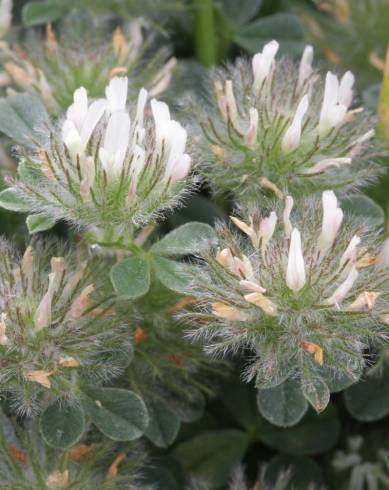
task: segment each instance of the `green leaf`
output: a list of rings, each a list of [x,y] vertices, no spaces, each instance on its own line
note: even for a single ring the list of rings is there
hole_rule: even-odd
[[[150,422],[145,433],[146,437],[152,441],[157,447],[165,448],[171,445],[176,439],[180,426],[180,420],[172,410],[163,402],[148,404],[148,410],[150,418]]]
[[[247,449],[249,441],[247,436],[244,432],[236,430],[220,430],[216,431],[211,431],[200,434],[189,440],[178,445],[174,450],[174,454],[187,472],[192,474],[200,479],[205,479],[212,487],[218,487],[226,483],[231,475],[231,470],[240,463]]]
[[[0,192],[0,207],[10,211],[23,212],[28,212],[31,210],[31,206],[26,201],[21,191],[15,188],[9,188]]]
[[[356,419],[363,422],[370,422],[382,419],[389,414],[389,367],[386,363],[383,368],[372,371],[360,381],[349,388],[344,392],[345,404],[350,414]]]
[[[196,266],[167,259],[163,257],[154,257],[153,262],[155,273],[162,284],[169,289],[182,294],[186,294],[190,293],[190,282],[193,276],[196,272]]]
[[[37,1],[29,2],[23,6],[22,13],[22,20],[24,25],[28,27],[37,25],[50,23],[56,21],[63,15],[64,9],[63,3],[61,6],[61,2],[46,0],[48,1]]]
[[[367,219],[370,224],[378,226],[383,226],[385,222],[385,214],[383,209],[369,197],[364,195],[354,195],[356,196],[345,197],[341,202],[341,207],[343,211],[363,219]]]
[[[258,391],[257,398],[258,409],[264,418],[273,424],[282,427],[289,427],[295,425],[302,419],[308,408],[308,404],[301,390],[300,383],[293,379],[289,379],[276,387]]]
[[[252,19],[259,11],[262,5],[263,0],[223,0],[216,4],[220,13],[228,23],[234,27],[238,27],[246,23]]]
[[[292,14],[286,13],[278,13],[260,18],[241,28],[233,40],[253,54],[263,49],[263,45],[276,38],[280,43],[280,47],[283,52],[293,55],[296,55],[302,52],[304,45],[304,32],[300,21],[298,17]]]
[[[61,401],[56,401],[47,408],[40,416],[40,431],[46,443],[51,446],[56,448],[67,449],[76,443],[81,437],[85,429],[85,418],[83,408],[77,405],[68,405]]]
[[[42,213],[35,214],[27,216],[26,223],[27,227],[30,234],[48,230],[52,228],[55,225],[56,221],[55,219]]]
[[[330,392],[328,387],[324,381],[320,377],[314,376],[306,376],[302,379],[301,384],[301,388],[302,392],[305,397],[309,402],[314,409],[319,413],[323,411],[327,406],[330,400]]]
[[[149,291],[150,285],[150,264],[145,258],[133,256],[126,259],[116,264],[111,268],[110,275],[112,284],[116,292],[121,296],[125,298],[132,299],[140,297],[144,295]]]
[[[104,435],[114,440],[121,441],[128,441],[140,438],[144,433],[149,423],[149,416],[145,405],[143,401],[138,395],[131,391],[117,388],[96,388],[88,387],[83,389],[83,402],[87,413],[90,417],[92,421]]]
[[[340,433],[340,423],[336,409],[331,403],[325,411],[318,415],[311,409],[296,426],[285,428],[279,428],[263,420],[261,429],[258,433],[258,439],[270,447],[287,454],[298,455],[322,454],[332,449],[337,443]]]
[[[183,225],[169,233],[156,243],[151,248],[154,253],[165,256],[180,256],[197,253],[211,242],[212,243],[216,243],[217,239],[214,229],[210,226],[204,223],[192,222]]]
[[[275,486],[278,478],[283,474],[288,486],[280,486],[280,488],[299,490],[307,490],[313,484],[319,488],[323,483],[323,474],[318,464],[310,458],[305,456],[289,456],[279,455],[272,458],[272,459],[266,468],[265,479],[270,488],[279,488]],[[281,481],[284,482],[284,481],[281,476]]]
[[[49,118],[46,110],[43,104],[39,98],[35,96],[26,94],[22,94],[8,97],[0,100],[0,132],[2,132],[12,139],[14,142],[32,148],[37,147],[33,140],[44,145],[46,137],[41,130],[44,126],[49,124]]]

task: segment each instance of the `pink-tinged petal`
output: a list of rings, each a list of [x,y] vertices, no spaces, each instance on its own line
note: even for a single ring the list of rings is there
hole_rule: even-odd
[[[352,163],[352,158],[348,157],[342,158],[334,158],[324,159],[314,165],[303,172],[306,175],[312,175],[325,172],[328,168],[333,167],[338,167],[341,165],[348,165]]]
[[[355,281],[358,277],[358,272],[356,267],[352,267],[346,279],[335,291],[329,298],[325,300],[325,304],[330,305],[339,305],[347,295],[353,286]]]
[[[191,159],[189,155],[188,154],[184,154],[180,157],[182,158],[177,159],[173,166],[171,177],[172,177],[173,182],[178,181],[183,179],[187,176],[190,171],[191,165]]]
[[[324,191],[322,195],[323,211],[322,231],[318,241],[318,247],[321,252],[326,253],[330,247],[331,248],[334,243],[343,219],[343,211],[338,207],[337,198],[333,191]]]
[[[353,265],[356,263],[358,255],[357,252],[357,246],[360,244],[361,240],[359,236],[355,235],[354,235],[350,241],[347,247],[340,260],[340,266],[341,268],[347,263],[351,264],[349,265]]]
[[[314,52],[313,47],[308,44],[305,48],[300,62],[299,69],[298,87],[300,88],[304,85],[305,81],[309,79],[312,73],[312,64]]]
[[[259,117],[258,110],[255,108],[250,108],[249,113],[250,119],[250,123],[249,127],[246,132],[245,137],[244,137],[246,145],[250,146],[250,147],[254,145],[257,139],[258,133],[258,125]]]
[[[291,238],[289,250],[286,277],[286,283],[288,287],[292,290],[296,292],[300,291],[304,286],[306,281],[305,266],[302,250],[301,241],[301,236],[299,231],[295,228],[294,228],[291,234]]]
[[[234,95],[232,81],[227,79],[225,89],[225,94],[227,102],[228,110],[228,114],[232,121],[235,121],[238,115],[237,107],[235,97]]]

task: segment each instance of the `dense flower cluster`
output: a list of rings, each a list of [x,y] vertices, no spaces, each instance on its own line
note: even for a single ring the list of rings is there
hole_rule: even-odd
[[[19,414],[33,414],[50,400],[59,398],[76,399],[80,382],[100,383],[120,374],[125,366],[123,362],[130,347],[124,328],[117,326],[109,311],[110,305],[109,299],[100,294],[102,283],[98,267],[94,267],[93,274],[85,261],[78,261],[74,253],[50,258],[51,249],[40,242],[28,246],[22,258],[17,257],[9,244],[3,241],[0,246],[0,350],[1,356],[0,389],[8,398]]]
[[[293,198],[286,196],[284,209],[273,211],[267,216],[255,209],[250,211],[244,221],[233,216],[232,221],[244,234],[242,239],[223,225],[219,225],[220,248],[206,257],[201,271],[193,280],[193,294],[201,303],[199,310],[188,314],[194,323],[190,336],[202,340],[208,353],[222,353],[248,349],[250,361],[245,373],[247,380],[256,377],[257,388],[275,387],[290,377],[299,380],[304,396],[320,411],[328,404],[329,390],[338,389],[357,380],[365,363],[364,350],[373,342],[379,342],[387,338],[389,275],[377,232],[343,214],[332,191],[324,191],[322,198],[322,208],[314,201],[301,203],[293,214]]]
[[[50,113],[60,116],[71,103],[74,91],[80,86],[84,86],[91,97],[97,98],[103,95],[106,84],[115,76],[128,76],[130,83],[130,97],[135,99],[140,88],[145,87],[153,98],[158,96],[168,88],[176,62],[175,58],[169,58],[169,50],[165,48],[156,48],[152,38],[144,36],[141,20],[137,19],[131,22],[124,31],[119,27],[114,30],[112,37],[108,42],[99,35],[90,38],[91,29],[87,29],[88,37],[85,36],[85,30],[81,33],[75,32],[69,25],[61,33],[58,40],[53,30],[48,25],[45,39],[38,39],[35,33],[32,33],[27,47],[11,46],[6,43],[1,43],[0,56],[3,72],[0,78],[1,84],[10,93],[17,91],[26,91],[38,95],[44,103]],[[81,24],[77,30],[83,29]]]
[[[340,80],[335,74],[328,72],[324,81],[312,66],[313,50],[311,46],[306,46],[298,68],[287,58],[276,61],[275,57],[279,47],[277,41],[272,41],[253,57],[250,64],[244,59],[239,59],[235,64],[214,72],[212,79],[214,97],[201,112],[197,107],[193,117],[201,129],[201,136],[196,144],[204,173],[209,180],[215,192],[233,192],[241,201],[254,198],[260,193],[271,190],[280,196],[285,193],[303,195],[328,188],[347,188],[359,186],[378,174],[369,142],[374,135],[373,125],[369,116],[364,115],[361,108],[352,109],[354,77],[351,72],[346,72]]]
[[[20,179],[15,184],[15,193],[26,202],[30,211],[46,215],[55,220],[63,219],[74,225],[88,230],[96,241],[113,242],[120,238],[121,242],[132,241],[136,230],[156,219],[163,210],[177,205],[188,182],[191,160],[185,149],[187,137],[186,130],[177,122],[171,119],[169,109],[165,103],[152,99],[150,104],[152,116],[145,110],[148,94],[144,88],[140,90],[136,107],[130,107],[130,115],[126,108],[128,81],[126,77],[114,77],[106,88],[106,98],[90,102],[84,87],[75,90],[73,104],[68,108],[59,133],[53,130],[48,136],[47,148],[40,147],[33,153],[28,152],[21,160],[18,171]]]
[[[85,441],[66,450],[54,450],[46,445],[42,440],[36,422],[26,422],[24,430],[10,418],[6,416],[0,410],[0,473],[2,478],[1,487],[8,490],[39,490],[43,488],[50,490],[58,489],[87,490],[119,490],[125,488],[136,490],[152,490],[149,486],[141,483],[141,468],[146,462],[145,455],[139,444],[130,443],[125,447],[120,448],[109,442],[95,442]]]

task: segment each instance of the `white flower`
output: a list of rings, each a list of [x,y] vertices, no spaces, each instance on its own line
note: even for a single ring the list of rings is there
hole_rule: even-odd
[[[301,244],[301,236],[299,231],[295,228],[294,228],[291,234],[291,238],[289,250],[286,277],[286,283],[288,287],[292,290],[296,292],[300,291],[304,287],[306,280],[305,267]]]
[[[118,175],[121,173],[129,142],[131,124],[129,115],[124,112],[113,112],[110,117],[105,132],[103,144],[99,150],[99,157],[103,167],[107,173],[111,173]]]
[[[317,174],[325,172],[328,168],[333,167],[338,167],[341,165],[347,165],[352,163],[352,159],[348,157],[344,157],[342,158],[334,158],[324,159],[320,161],[316,164],[309,168],[303,172],[306,175],[310,175]]]
[[[255,54],[252,60],[252,65],[254,80],[253,89],[257,94],[261,87],[263,82],[269,75],[273,66],[275,56],[279,48],[279,44],[274,40],[264,46],[262,52]]]
[[[326,76],[324,91],[323,103],[320,114],[319,129],[319,135],[324,136],[333,128],[335,128],[340,125],[343,120],[348,108],[347,105],[339,103],[339,84],[338,77],[329,71]],[[344,101],[348,98],[349,94],[347,90],[347,84],[345,81],[342,97],[342,101]]]
[[[62,138],[73,158],[77,155],[82,155],[96,126],[103,115],[106,107],[106,100],[100,99],[88,106],[88,99],[86,90],[83,86],[74,91],[73,104],[67,109],[66,118],[62,126]]]
[[[286,131],[283,138],[282,143],[282,149],[284,153],[290,152],[298,147],[300,143],[302,127],[302,121],[304,116],[308,109],[308,96],[304,95],[299,104],[296,110],[292,123]]]
[[[351,71],[347,71],[343,76],[340,82],[339,88],[338,99],[338,103],[347,107],[347,110],[352,103],[353,93],[353,87],[355,80],[354,76]]]
[[[245,134],[245,141],[246,145],[251,146],[253,146],[257,139],[258,131],[258,125],[259,117],[258,110],[255,108],[250,108],[249,112],[250,122],[249,128],[247,130]]]
[[[331,305],[339,305],[343,300],[351,289],[358,276],[358,272],[355,266],[351,268],[351,269],[346,279],[335,291],[329,298],[325,300],[325,304]]]
[[[323,254],[327,252],[329,248],[331,248],[336,238],[343,219],[343,211],[338,207],[337,198],[333,191],[324,191],[322,195],[323,212],[322,229],[318,242],[318,248]]]
[[[182,179],[189,173],[191,162],[190,157],[185,152],[187,133],[185,129],[176,121],[170,119],[170,112],[168,106],[164,103],[154,99],[150,102],[155,123],[156,139],[157,148],[161,151],[163,145],[165,154],[167,154],[167,160],[165,170],[165,177],[170,178],[174,181]]]
[[[310,77],[312,73],[312,64],[314,51],[312,46],[307,45],[304,50],[300,63],[299,70],[298,87],[301,88],[304,84]]]
[[[111,80],[105,90],[106,97],[107,101],[107,109],[112,112],[119,111],[125,111],[126,107],[127,96],[128,86],[128,77],[115,77],[111,79]]]

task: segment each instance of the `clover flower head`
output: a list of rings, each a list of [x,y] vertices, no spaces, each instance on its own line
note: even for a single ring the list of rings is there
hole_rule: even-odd
[[[61,115],[71,102],[75,90],[81,85],[85,87],[92,98],[103,97],[105,85],[116,76],[128,76],[130,83],[130,97],[133,101],[141,87],[146,87],[152,97],[157,97],[168,89],[176,62],[175,58],[169,58],[169,51],[167,47],[159,48],[155,46],[156,42],[153,36],[145,33],[143,19],[135,19],[122,29],[118,27],[106,38],[102,39],[98,32],[102,32],[106,35],[107,28],[102,24],[100,31],[94,28],[92,37],[89,28],[87,38],[80,20],[72,16],[64,22],[58,39],[50,25],[47,26],[45,38],[38,38],[35,32],[30,33],[28,48],[23,46],[13,46],[3,43],[0,54],[3,70],[2,85],[13,92],[18,91],[33,93],[39,96],[50,113],[57,116]]]
[[[0,349],[2,360],[2,367],[0,375],[0,390],[8,396],[18,413],[31,415],[37,412],[47,400],[66,399],[77,399],[77,390],[80,383],[90,380],[98,383],[120,374],[122,367],[115,357],[123,358],[130,347],[124,336],[124,329],[110,318],[109,303],[101,292],[101,282],[97,288],[97,282],[86,262],[78,262],[74,253],[46,258],[52,248],[40,242],[29,245],[21,258],[16,256],[9,244],[3,241],[1,245],[0,274]],[[96,275],[99,269],[95,267]]]
[[[365,114],[362,109],[353,107],[354,75],[348,71],[340,78],[329,71],[324,80],[316,69],[312,67],[313,47],[306,46],[298,67],[288,58],[276,59],[279,45],[273,40],[264,46],[262,52],[255,54],[249,64],[244,58],[223,69],[215,70],[211,76],[210,99],[201,111],[197,104],[192,117],[201,135],[195,149],[203,171],[215,192],[231,192],[246,202],[271,191],[282,197],[289,194],[296,196],[305,195],[331,188],[341,188],[348,189],[358,187],[377,175],[379,168],[374,162],[371,140],[374,135],[373,124],[370,116]]]
[[[295,204],[290,196],[286,197],[283,209],[278,205],[269,213],[262,214],[255,207],[245,213],[246,219],[231,217],[232,223],[243,233],[239,236],[224,225],[218,225],[219,248],[204,255],[202,269],[192,278],[192,293],[201,305],[183,316],[193,321],[189,336],[201,340],[207,352],[213,354],[242,351],[250,356],[243,376],[249,381],[255,376],[258,389],[273,388],[288,379],[297,380],[305,398],[319,411],[325,408],[329,398],[329,392],[338,390],[357,380],[365,363],[364,350],[369,345],[385,342],[387,338],[389,275],[379,232],[367,223],[357,223],[354,217],[343,214],[333,191],[324,191],[321,205],[315,200],[303,200]]]
[[[113,240],[117,238],[132,240],[134,232],[158,218],[163,211],[177,205],[190,180],[191,158],[186,152],[187,132],[181,124],[171,118],[169,108],[164,102],[152,98],[149,111],[147,103],[148,92],[144,89],[140,90],[136,105],[126,109],[128,80],[124,77],[114,77],[106,88],[106,97],[90,102],[85,87],[75,90],[73,104],[67,109],[65,117],[60,124],[60,131],[48,130],[46,147],[37,147],[35,152],[27,151],[19,166],[19,181],[15,183],[15,191],[27,204],[33,213],[42,213],[54,220],[65,220],[92,233],[96,240]]]

